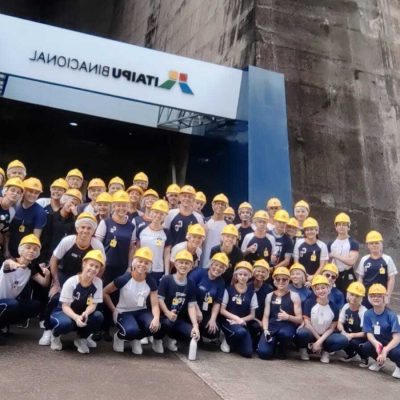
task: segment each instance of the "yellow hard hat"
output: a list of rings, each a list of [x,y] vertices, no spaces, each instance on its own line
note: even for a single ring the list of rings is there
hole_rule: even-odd
[[[351,222],[350,218],[346,213],[342,212],[338,214],[337,214],[334,221],[334,224],[341,223],[345,223],[350,224]]]
[[[189,225],[187,233],[193,235],[197,235],[205,237],[206,236],[205,229],[199,224],[191,224],[193,225]]]
[[[266,204],[267,208],[274,207],[280,207],[282,206],[281,201],[277,198],[273,197],[268,200]]]
[[[241,261],[237,263],[234,268],[235,271],[242,268],[247,269],[252,275],[253,269],[253,267],[249,262],[245,261]]]
[[[22,168],[26,170],[26,169],[25,165],[20,161],[18,160],[14,160],[10,162],[7,167],[7,171],[12,168]]]
[[[107,192],[101,192],[97,197],[95,201],[96,201],[96,203],[102,202],[107,203],[112,203],[113,199],[113,196]]]
[[[278,210],[274,215],[274,220],[279,221],[277,222],[282,222],[287,224],[289,221],[289,215],[287,211],[285,210]]]
[[[95,187],[100,187],[105,189],[106,187],[106,185],[104,181],[100,178],[94,178],[92,179],[91,179],[88,185],[88,189]]]
[[[310,228],[318,228],[319,226],[317,220],[313,218],[309,217],[308,218],[307,217],[303,223],[303,229]]]
[[[226,267],[228,267],[229,263],[229,260],[226,254],[221,252],[214,254],[212,258],[210,259],[213,261],[217,261],[224,265]]]
[[[68,190],[68,184],[65,179],[61,178],[57,178],[59,179],[54,180],[50,186],[51,187],[55,187],[60,188],[66,190],[64,191]]]
[[[5,178],[5,173],[4,169],[0,167],[0,175],[4,176],[2,177]]]
[[[128,193],[122,190],[117,190],[119,191],[114,192],[112,196],[112,202],[116,202],[129,203],[130,201]]]
[[[330,285],[328,280],[325,276],[319,275],[315,275],[312,280],[311,286],[315,286],[321,284],[327,285],[328,286]]]
[[[285,267],[276,267],[274,271],[272,276],[274,277],[278,275],[284,275],[288,277],[290,277],[290,273],[288,269]]]
[[[184,185],[184,186],[180,188],[180,192],[179,192],[180,194],[185,193],[189,194],[196,195],[196,192],[193,186],[189,185]]]
[[[226,204],[230,203],[229,202],[227,196],[222,193],[219,194],[218,194],[213,198],[212,202],[222,202]]]
[[[88,251],[88,253],[83,257],[83,261],[84,261],[88,259],[91,259],[99,262],[102,266],[103,268],[105,265],[105,259],[103,254],[100,250],[96,249],[95,249]]]
[[[149,180],[148,177],[144,172],[140,172],[136,174],[135,173],[133,180],[134,181],[140,181],[147,182],[148,184]]]
[[[339,275],[339,271],[336,265],[332,263],[326,263],[322,269],[322,271],[320,272],[328,271],[335,274],[337,276]]]
[[[371,285],[368,291],[368,295],[378,294],[379,295],[387,295],[387,289],[381,284],[377,283]]]
[[[36,178],[32,177],[24,180],[23,183],[25,189],[28,189],[37,191],[42,192],[43,190],[42,184],[40,180]]]
[[[143,195],[143,190],[140,186],[136,185],[132,185],[127,189],[127,193],[129,193],[134,190],[135,190],[141,194],[139,195]]]
[[[301,270],[306,276],[307,274],[305,267],[302,264],[298,263],[295,263],[291,266],[289,271],[292,272],[294,270]]]
[[[223,212],[224,215],[235,216],[235,213],[232,207],[227,207]]]
[[[239,205],[238,210],[240,210],[246,208],[250,209],[252,210],[253,208],[251,204],[247,202],[243,202]]]
[[[109,187],[113,184],[118,184],[122,185],[123,188],[125,188],[125,184],[123,180],[119,177],[117,176],[115,177],[114,177],[109,181],[108,186]]]
[[[253,219],[263,219],[268,221],[269,219],[268,213],[264,210],[258,210],[260,211],[256,211],[253,217]]]
[[[97,222],[96,218],[92,213],[88,212],[83,212],[79,214],[76,220],[77,221],[84,219],[89,219],[97,224]]]
[[[256,261],[255,260],[253,267],[254,269],[258,267],[261,267],[269,271],[270,267],[268,263],[265,259],[260,259]]]
[[[168,202],[164,200],[160,199],[160,200],[155,201],[151,207],[151,210],[159,211],[167,214],[169,211],[169,209]]]
[[[4,187],[8,187],[13,186],[20,188],[22,190],[24,190],[24,184],[22,180],[18,177],[16,177],[8,179],[4,185]]]
[[[239,235],[238,229],[232,224],[228,224],[227,226],[226,224],[222,230],[221,235],[226,234],[232,235],[236,237],[236,239]]]
[[[302,200],[298,201],[295,205],[294,208],[296,208],[300,207],[305,208],[309,211],[310,210],[310,206],[309,205],[306,201]]]
[[[360,282],[353,282],[348,286],[347,291],[348,292],[357,296],[364,297],[366,292],[365,286]]]
[[[383,241],[383,237],[382,236],[378,231],[372,230],[366,236],[366,243],[377,242]]]
[[[157,198],[158,200],[159,196],[158,194],[155,190],[151,189],[147,189],[143,194],[143,197],[149,196],[153,196]]]
[[[195,196],[195,200],[198,201],[202,201],[200,202],[206,203],[207,201],[206,197],[204,193],[200,191],[196,192]]]
[[[288,226],[290,226],[294,227],[298,229],[299,227],[297,219],[293,217],[289,218],[289,219],[287,223]]]
[[[166,190],[166,194],[171,193],[175,194],[179,194],[180,193],[180,189],[179,185],[178,185],[174,183],[168,186]]]
[[[76,169],[72,169],[67,173],[67,177],[72,177],[72,176],[81,178],[83,181],[83,175],[81,171],[79,169],[75,168]]]
[[[134,257],[139,257],[147,260],[151,262],[153,261],[153,254],[150,248],[148,247],[142,247],[138,249],[137,249],[134,254]]]
[[[73,189],[69,189],[65,192],[65,196],[66,195],[74,197],[80,201],[81,204],[82,200],[82,193],[77,189],[71,188]]]
[[[26,244],[34,244],[40,247],[41,249],[41,243],[38,237],[33,234],[28,234],[22,238],[19,244],[19,246]]]
[[[181,260],[190,261],[192,264],[193,262],[193,258],[192,254],[188,251],[184,249],[178,252],[175,257],[175,260]]]

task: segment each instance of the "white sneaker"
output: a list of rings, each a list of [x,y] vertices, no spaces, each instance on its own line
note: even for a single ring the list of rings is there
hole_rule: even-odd
[[[87,343],[87,346],[90,348],[97,348],[97,342],[92,339],[92,335],[91,335],[86,339]]]
[[[377,372],[381,370],[384,366],[384,364],[381,365],[376,362],[373,363],[367,368],[371,371]]]
[[[117,331],[114,335],[113,346],[113,350],[116,352],[124,352],[124,340],[123,340],[118,337],[118,333]]]
[[[327,364],[330,362],[330,356],[329,352],[323,351],[321,355],[320,362]]]
[[[304,361],[309,361],[310,359],[310,357],[309,356],[306,348],[301,348],[299,349],[300,359]]]
[[[53,336],[53,334],[51,334],[51,341],[50,346],[52,350],[58,351],[62,350],[62,344],[60,336],[58,337]]]
[[[392,377],[399,379],[400,379],[400,367],[397,367],[397,365],[392,375]]]
[[[178,351],[177,342],[176,340],[171,338],[167,336],[164,339],[164,343],[168,350],[174,352]]]
[[[132,353],[139,355],[143,354],[143,350],[142,348],[141,341],[139,340],[133,340],[131,343],[132,349]]]
[[[80,339],[76,339],[74,340],[74,344],[77,348],[77,351],[82,354],[85,354],[90,352],[87,341],[87,339],[81,338]]]
[[[225,353],[229,353],[230,351],[230,347],[225,338],[224,338],[221,343],[220,348],[221,351]]]
[[[164,353],[163,341],[160,339],[154,339],[152,344],[152,348],[155,353],[162,354]]]
[[[51,330],[44,330],[44,331],[38,343],[43,346],[48,346],[51,344],[51,340],[52,332]]]
[[[39,321],[39,328],[41,329],[45,329],[45,321],[43,320],[41,321]]]
[[[141,345],[145,345],[149,344],[149,339],[146,337],[142,338],[140,341]]]
[[[347,355],[343,357],[342,356],[339,360],[343,362],[348,362],[357,361],[361,361],[360,356],[359,358],[358,354],[356,354],[352,356]]]

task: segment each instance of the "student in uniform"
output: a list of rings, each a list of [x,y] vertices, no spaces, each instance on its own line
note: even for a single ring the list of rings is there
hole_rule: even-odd
[[[274,270],[273,277],[274,285],[277,289],[268,294],[265,300],[265,307],[262,322],[264,335],[261,335],[258,345],[258,353],[261,359],[270,359],[275,356],[282,359],[286,359],[286,352],[296,333],[296,329],[302,322],[301,298],[295,293],[289,290],[289,285],[290,271],[285,267],[278,267]]]
[[[135,218],[134,221],[135,224],[137,229],[139,229],[143,226],[148,225],[151,221],[152,220],[151,215],[151,208],[154,203],[158,200],[159,200],[159,196],[157,192],[155,190],[151,189],[147,189],[143,194],[142,200],[141,203],[141,208],[143,212],[143,214]]]
[[[268,212],[269,218],[268,226],[267,227],[269,231],[273,230],[274,228],[274,217],[276,212],[282,209],[282,205],[280,200],[277,198],[272,197],[268,200],[266,204],[266,211]]]
[[[293,250],[293,242],[290,238],[285,232],[285,227],[289,220],[289,215],[287,211],[282,209],[275,212],[273,219],[274,223],[274,226],[270,233],[275,239],[275,245],[271,259],[272,265],[274,268],[283,267],[289,267],[292,256]]]
[[[349,232],[351,221],[349,216],[343,212],[336,215],[334,223],[337,234],[337,238],[333,241],[328,243],[328,248],[330,260],[338,267],[339,273],[338,279],[336,281],[336,287],[345,294],[349,284],[356,280],[355,274],[353,268],[359,256],[359,244],[349,236]]]
[[[275,246],[275,241],[274,237],[267,232],[268,215],[266,211],[260,210],[255,213],[253,219],[255,226],[255,231],[246,235],[243,241],[241,249],[244,255],[245,260],[254,263],[254,261],[264,258],[269,264],[271,260],[272,251]]]
[[[221,317],[221,328],[225,336],[221,344],[221,351],[229,353],[231,349],[246,358],[251,358],[253,351],[253,344],[251,334],[246,324],[255,319],[255,310],[258,308],[257,297],[253,289],[246,284],[251,278],[253,270],[252,266],[249,262],[241,261],[234,268],[234,274],[231,285],[225,289],[220,311]]]
[[[302,264],[298,263],[294,263],[290,268],[290,279],[291,283],[289,285],[289,290],[298,294],[300,298],[302,306],[305,301],[309,298],[312,292],[305,284],[307,283],[307,274],[306,270]]]
[[[377,372],[383,368],[388,357],[396,366],[392,376],[400,380],[400,325],[398,317],[395,312],[386,307],[388,293],[387,289],[381,283],[371,285],[368,291],[369,302],[373,307],[364,313],[363,331],[366,333],[368,341],[361,347],[362,358],[366,359],[370,356],[377,361],[369,366],[369,370]]]
[[[149,180],[147,175],[143,172],[138,172],[140,173],[135,174],[133,178],[133,185],[135,185],[141,187],[143,191],[146,191],[148,188],[149,184]]]
[[[141,247],[135,251],[132,263],[132,269],[121,276],[115,279],[104,288],[103,292],[104,302],[109,308],[112,314],[118,330],[114,335],[113,348],[115,352],[123,352],[125,342],[131,342],[132,350],[133,353],[139,355],[143,353],[140,340],[145,337],[153,336],[152,350],[159,354],[164,352],[162,340],[164,336],[165,332],[160,322],[160,310],[157,295],[157,285],[154,279],[148,275],[153,258],[151,250],[146,247]],[[116,307],[111,298],[112,293],[119,291],[119,300]],[[151,305],[149,310],[147,304]]]
[[[108,193],[111,195],[116,192],[120,190],[125,190],[125,184],[123,180],[120,177],[116,176],[109,181],[108,186]]]
[[[392,293],[395,286],[395,276],[398,272],[393,260],[390,256],[383,253],[383,237],[378,231],[370,231],[366,237],[366,243],[368,247],[369,254],[362,257],[357,269],[358,279],[359,282],[363,283],[367,291],[372,284],[378,283],[383,285],[387,290],[387,299],[389,304]],[[364,304],[367,308],[371,308],[371,304],[369,303],[368,299],[364,299]]]
[[[173,183],[168,186],[166,190],[166,198],[168,202],[169,206],[170,209],[174,209],[178,208],[180,187],[176,184]]]
[[[303,237],[303,224],[305,220],[309,217],[310,212],[310,208],[309,204],[305,201],[304,200],[300,200],[295,204],[294,209],[294,215],[298,223],[299,228],[297,232],[296,237]]]
[[[330,284],[330,288],[329,299],[331,301],[336,305],[339,310],[341,310],[345,303],[345,299],[343,294],[340,290],[335,287],[335,283],[339,274],[338,267],[332,263],[328,263],[324,265],[320,273],[327,278]]]
[[[113,199],[111,194],[107,192],[103,192],[98,195],[94,206],[95,214],[98,223],[103,220],[106,220],[111,217],[112,205],[112,201]]]
[[[79,169],[75,168],[68,172],[66,178],[65,178],[68,184],[68,187],[72,189],[76,189],[81,190],[83,183],[83,176],[82,172]]]
[[[21,161],[17,160],[13,160],[8,164],[6,172],[7,175],[7,179],[15,178],[19,178],[22,180],[24,180],[27,174],[27,171],[25,166]]]
[[[343,335],[336,332],[339,311],[335,304],[329,301],[330,284],[327,278],[321,275],[315,275],[311,283],[312,289],[315,295],[306,300],[303,309],[303,315],[304,325],[297,330],[295,340],[300,352],[300,359],[306,361],[310,359],[307,351],[307,347],[312,353],[321,354],[320,361],[323,363],[330,363],[330,358],[329,353],[345,349],[348,345],[348,339]]]
[[[233,208],[229,206],[227,207],[226,207],[223,213],[224,219],[227,224],[233,224],[235,220],[235,213]]]
[[[89,348],[98,346],[89,337],[99,329],[103,321],[103,316],[101,312],[97,310],[97,305],[103,302],[103,298],[102,294],[103,288],[102,281],[98,276],[105,265],[105,261],[103,253],[99,250],[91,250],[83,257],[82,264],[82,271],[76,275],[69,278],[64,284],[61,291],[58,307],[51,313],[50,324],[52,331],[50,348],[53,350],[62,351],[61,336],[73,331],[77,331],[77,337],[73,342],[79,353],[84,354],[90,352]]]
[[[88,188],[88,197],[91,201],[86,203],[81,204],[78,208],[78,213],[85,212],[89,212],[95,215],[95,205],[97,196],[102,193],[106,192],[106,187],[105,183],[102,179],[98,178],[94,178],[89,181]]]
[[[207,199],[204,193],[200,191],[198,191],[197,193],[196,191],[193,209],[203,217],[204,217],[202,211],[207,202]]]
[[[127,190],[127,192],[129,196],[130,201],[129,208],[129,214],[130,220],[134,220],[135,218],[143,215],[143,212],[140,210],[141,198],[144,192],[140,186],[132,185]]]
[[[239,235],[238,242],[238,246],[241,248],[244,239],[246,235],[253,232],[252,224],[253,208],[251,204],[247,202],[244,202],[239,205],[238,210],[238,215],[241,223],[236,225],[237,230],[238,228]]]
[[[15,260],[11,259],[4,261],[0,269],[0,343],[4,340],[1,330],[11,324],[19,322],[34,317],[39,313],[40,304],[37,300],[32,300],[29,295],[30,291],[29,286],[30,281],[34,281],[43,286],[48,286],[50,282],[50,273],[48,269],[40,267],[36,260],[39,256],[41,246],[40,241],[34,234],[30,234],[23,237],[20,242],[18,247],[19,255]]]
[[[39,205],[43,207],[47,214],[52,214],[59,210],[62,206],[61,207],[60,201],[62,197],[68,189],[68,185],[65,179],[61,178],[57,178],[59,179],[54,180],[50,186],[50,198],[40,198],[36,201]]]
[[[297,233],[299,229],[299,226],[297,221],[296,218],[292,217],[291,217],[286,225],[285,232],[291,239],[293,243],[294,244],[295,244],[296,238]]]

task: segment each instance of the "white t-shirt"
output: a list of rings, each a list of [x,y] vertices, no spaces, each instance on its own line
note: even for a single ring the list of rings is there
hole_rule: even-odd
[[[73,293],[75,289],[79,283],[79,278],[77,274],[67,280],[64,284],[62,288],[59,301],[63,303],[71,304],[74,301]],[[103,284],[101,279],[95,276],[93,280],[93,284],[96,288],[96,291],[93,297],[93,303],[99,304],[103,302]]]
[[[3,262],[0,272],[0,299],[14,299],[18,297],[30,279],[31,275],[31,270],[28,268],[18,268],[14,270],[10,271],[4,272],[4,263]]]
[[[207,267],[210,257],[210,253],[212,248],[220,244],[221,240],[221,233],[223,229],[227,224],[225,220],[221,220],[215,221],[212,217],[205,223],[206,231],[206,236],[205,240],[203,244],[202,265]]]

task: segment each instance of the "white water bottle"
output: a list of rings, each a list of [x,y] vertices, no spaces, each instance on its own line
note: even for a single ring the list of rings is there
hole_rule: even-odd
[[[188,360],[193,361],[197,360],[196,359],[197,351],[197,340],[194,338],[192,338],[190,342],[188,357]]]

